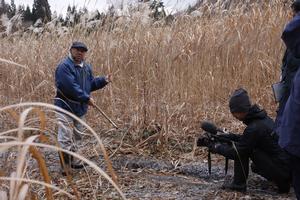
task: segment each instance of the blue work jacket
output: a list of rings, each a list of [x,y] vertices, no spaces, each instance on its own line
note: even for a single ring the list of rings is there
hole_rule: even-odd
[[[91,65],[84,62],[80,65],[76,65],[70,57],[67,57],[59,64],[55,72],[55,82],[57,91],[55,100],[54,104],[66,110],[71,112],[80,117],[86,114],[88,107],[88,102],[90,98],[90,92],[103,88],[107,83],[105,77],[94,77],[92,71]]]

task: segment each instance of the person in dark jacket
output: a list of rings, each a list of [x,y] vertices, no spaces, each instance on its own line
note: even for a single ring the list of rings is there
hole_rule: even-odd
[[[299,68],[292,82],[291,92],[286,104],[282,117],[282,122],[279,128],[279,143],[282,148],[288,152],[291,156],[291,164],[292,170],[293,186],[298,200],[300,200],[300,114],[300,72]],[[288,50],[293,53],[293,56],[300,59],[300,0],[296,0],[292,6],[295,12],[294,18],[288,23],[283,32],[282,38]]]
[[[280,100],[278,101],[279,103],[277,111],[277,115],[275,121],[275,130],[278,135],[279,133],[279,128],[282,120],[282,116],[284,109],[286,103],[290,94],[291,87],[293,79],[300,65],[300,58],[295,57],[293,52],[289,49],[287,48],[284,55],[282,62],[281,71],[281,76],[280,85],[281,83],[283,90],[280,92],[282,92]],[[296,1],[292,4],[292,10],[294,15],[296,15],[299,11],[297,7],[297,2],[299,3],[299,1]]]
[[[264,177],[268,180],[274,182],[278,187],[278,193],[288,193],[290,188],[290,172],[288,164],[288,157],[278,145],[278,136],[273,132],[274,124],[273,120],[269,117],[265,111],[261,109],[256,105],[251,105],[251,103],[246,90],[240,88],[233,93],[230,99],[229,104],[230,110],[233,116],[247,125],[242,135],[230,134],[226,135],[222,135],[222,137],[226,137],[234,142],[230,145],[216,142],[207,143],[203,145],[203,138],[199,138],[198,145],[209,147],[210,151],[224,156],[227,158],[234,160],[234,174],[233,181],[229,184],[224,184],[222,189],[229,189],[243,192],[246,191],[249,168],[249,159],[253,160],[251,165],[252,171]]]
[[[54,104],[59,107],[64,109],[74,114],[78,117],[84,120],[84,117],[87,112],[89,106],[95,105],[93,98],[91,96],[91,92],[102,88],[108,84],[111,80],[111,76],[109,75],[101,77],[93,77],[92,66],[85,62],[85,56],[88,49],[84,43],[80,42],[74,42],[71,46],[69,55],[60,62],[55,72],[55,83],[57,91]],[[81,124],[67,115],[60,113],[57,115],[59,124],[58,131],[58,142],[62,148],[75,152],[76,152],[76,141],[81,140],[81,134],[84,130]],[[69,166],[72,168],[82,168],[83,164],[76,163],[73,157],[64,153],[60,156],[61,164]],[[74,129],[70,128],[74,125]],[[64,170],[62,174],[65,174]]]

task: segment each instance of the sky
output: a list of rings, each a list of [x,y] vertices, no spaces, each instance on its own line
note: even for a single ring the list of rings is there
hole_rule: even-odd
[[[52,12],[55,11],[59,14],[61,14],[66,13],[68,5],[74,5],[78,7],[82,7],[85,6],[90,10],[94,10],[96,9],[101,10],[101,11],[106,9],[108,5],[107,1],[105,0],[48,0],[49,5]],[[15,0],[15,3],[17,6],[21,4],[26,6],[27,5],[32,6],[34,0]],[[8,3],[10,3],[10,0],[4,0]]]
[[[67,10],[68,5],[74,5],[78,7],[79,8],[85,6],[88,10],[92,11],[96,9],[97,9],[101,12],[107,10],[108,6],[114,4],[116,8],[117,7],[122,4],[122,1],[124,4],[128,3],[137,2],[137,0],[48,0],[52,12],[55,11],[59,14],[65,14]],[[187,9],[190,4],[194,4],[198,0],[163,0],[165,7],[169,10],[174,10],[172,11]],[[26,6],[27,5],[32,6],[33,2],[33,0],[15,0],[15,3],[17,6],[21,4]],[[10,0],[4,0],[8,3],[10,3]]]

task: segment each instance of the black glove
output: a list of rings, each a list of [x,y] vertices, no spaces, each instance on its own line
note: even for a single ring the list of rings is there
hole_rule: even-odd
[[[221,138],[225,138],[224,139],[233,141],[238,142],[240,139],[241,135],[230,133],[228,134],[221,134],[217,135]]]
[[[208,147],[208,148],[210,152],[215,154],[219,152],[219,150],[218,150],[222,145],[222,144],[218,142],[216,143],[215,142],[211,143]]]
[[[197,142],[197,146],[202,147],[202,146],[207,147],[209,147],[211,144],[212,143],[209,138],[205,137],[202,137],[198,138]]]

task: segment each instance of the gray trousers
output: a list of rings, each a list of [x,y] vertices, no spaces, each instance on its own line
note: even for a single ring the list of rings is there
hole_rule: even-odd
[[[62,113],[58,113],[57,115],[58,125],[58,143],[60,144],[61,148],[75,152],[78,150],[77,144],[80,139],[81,141],[81,136],[84,131],[84,126],[80,123],[72,118]],[[79,119],[85,120],[85,119],[84,115]]]

